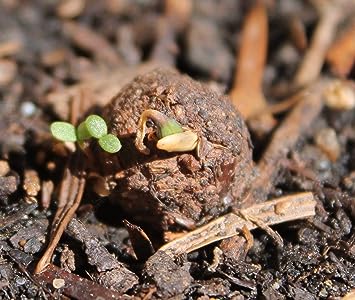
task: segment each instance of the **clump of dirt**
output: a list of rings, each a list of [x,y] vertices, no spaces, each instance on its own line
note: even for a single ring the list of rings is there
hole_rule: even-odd
[[[112,171],[120,171],[117,182],[117,187],[113,194],[112,198],[120,203],[123,209],[137,220],[165,229],[178,225],[191,228],[197,222],[202,223],[225,212],[228,208],[240,206],[240,200],[247,190],[252,178],[253,166],[250,137],[244,121],[225,96],[220,96],[202,84],[169,69],[158,69],[138,77],[124,88],[120,92],[105,109],[104,117],[108,122],[110,131],[121,139],[123,146],[118,155],[120,168]],[[140,117],[146,109],[154,109],[173,119],[199,135],[201,141],[197,152],[167,153],[156,148],[153,142],[149,144],[150,154],[146,155],[137,151],[134,142]],[[108,158],[106,165],[113,162]]]

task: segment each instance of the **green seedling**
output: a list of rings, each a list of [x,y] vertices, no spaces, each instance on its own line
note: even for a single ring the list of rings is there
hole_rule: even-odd
[[[76,128],[72,124],[65,122],[53,122],[50,127],[51,132],[54,137],[59,140],[66,142],[77,142],[83,149],[86,143],[84,142],[92,138],[97,139],[99,144],[103,150],[109,153],[114,153],[118,152],[121,148],[121,144],[119,140],[116,136],[107,133],[107,125],[103,118],[97,115],[91,115]]]
[[[121,144],[118,138],[112,134],[107,134],[99,138],[98,142],[102,149],[109,153],[114,153],[118,152],[121,148]]]
[[[194,132],[185,128],[185,129],[175,120],[167,116],[156,110],[148,109],[143,112],[141,116],[139,121],[138,128],[136,136],[135,144],[138,150],[144,154],[148,155],[150,152],[148,148],[144,145],[143,141],[146,134],[146,123],[148,119],[153,121],[157,128],[156,134],[159,140],[156,145],[158,149],[163,150],[169,152],[180,152],[191,151],[195,149],[198,145],[199,139],[198,135]]]
[[[67,142],[73,142],[77,141],[76,131],[74,126],[71,124],[66,122],[56,121],[58,122],[53,122],[50,127],[51,132],[53,136],[59,140]]]

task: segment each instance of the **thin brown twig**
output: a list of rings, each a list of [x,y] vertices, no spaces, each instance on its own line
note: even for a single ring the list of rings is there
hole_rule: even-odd
[[[247,220],[253,223],[259,228],[265,231],[274,241],[279,249],[283,248],[284,245],[282,237],[275,231],[271,229],[271,227],[257,217],[246,215],[241,210],[240,214]]]
[[[253,188],[245,204],[246,205],[254,203],[255,201],[260,202],[265,200],[268,193],[270,192],[281,167],[278,162],[286,157],[287,155],[295,146],[300,137],[305,133],[322,110],[324,103],[322,98],[324,90],[327,88],[330,81],[325,79],[321,79],[313,84],[309,87],[302,90],[293,97],[300,97],[300,99],[293,109],[273,135],[270,144],[269,144],[257,166],[258,167],[259,175],[253,183]]]
[[[50,264],[53,253],[64,231],[71,220],[80,204],[84,190],[86,181],[84,177],[78,178],[79,182],[77,189],[74,194],[75,198],[72,205],[70,207],[66,206],[60,219],[60,221],[57,226],[55,226],[54,230],[51,234],[49,243],[45,252],[37,264],[35,269],[35,273],[41,272],[44,268]]]
[[[294,85],[297,87],[302,87],[317,79],[319,75],[325,59],[326,52],[334,38],[337,27],[342,18],[342,14],[343,10],[341,5],[335,1],[319,1],[318,5],[317,5],[320,12],[320,20],[312,37],[310,46],[306,52],[297,72],[294,79]]]
[[[256,224],[234,213],[229,213],[195,230],[188,233],[182,237],[162,246],[159,250],[166,252],[170,257],[175,257],[184,253],[188,253],[217,241],[234,236],[240,233],[244,226],[249,230],[257,228]],[[252,218],[256,218],[265,224],[271,225],[298,219],[314,216],[316,203],[312,193],[306,192],[277,199],[254,205],[248,208],[241,210],[242,214]]]
[[[264,132],[272,129],[276,122],[271,114],[264,110],[268,105],[264,97],[262,90],[263,75],[267,53],[268,35],[268,23],[266,7],[261,1],[257,1],[246,17],[244,22],[240,47],[238,56],[236,62],[236,72],[233,87],[229,94],[234,105],[241,113],[246,120],[252,119],[256,120],[255,128],[263,128]],[[263,114],[256,115],[262,110]],[[258,123],[262,123],[261,127]]]

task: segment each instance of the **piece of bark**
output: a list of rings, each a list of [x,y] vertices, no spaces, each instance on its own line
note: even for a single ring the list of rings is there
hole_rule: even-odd
[[[155,252],[151,241],[142,228],[136,225],[132,224],[126,220],[123,220],[123,223],[127,230],[128,231],[131,242],[134,252],[139,260],[145,261],[149,257]]]
[[[0,219],[0,226],[1,230],[11,226],[16,223],[36,209],[38,207],[37,203],[31,203],[21,202],[17,210],[14,212]]]
[[[74,274],[70,273],[51,264],[41,273],[34,275],[35,280],[43,287],[48,288],[53,285],[53,281],[56,279],[64,279],[64,284],[61,288],[62,293],[67,296],[74,299],[129,299],[129,297],[125,296],[118,292],[104,287],[101,285],[87,279]]]
[[[48,223],[47,219],[38,219],[33,225],[21,229],[9,239],[14,248],[19,248],[23,249],[27,253],[36,253],[40,251],[43,246],[45,239],[46,230],[48,229]]]
[[[15,192],[17,190],[18,182],[17,178],[14,176],[11,175],[9,176],[0,177],[0,203],[7,203],[9,196]]]
[[[66,233],[83,243],[88,260],[91,265],[95,266],[98,272],[100,273],[98,277],[99,281],[105,285],[106,287],[113,288],[118,291],[124,293],[138,283],[138,277],[132,272],[126,268],[123,264],[116,260],[114,256],[109,253],[106,248],[102,246],[97,237],[93,236],[90,232],[89,233],[83,224],[74,218],[69,224]]]
[[[157,294],[163,299],[165,299],[182,294],[191,284],[193,279],[190,274],[187,265],[182,267],[178,266],[172,259],[172,258],[162,251],[158,251],[152,256],[148,260],[145,265],[144,271],[144,275],[147,280],[153,282],[157,287]]]

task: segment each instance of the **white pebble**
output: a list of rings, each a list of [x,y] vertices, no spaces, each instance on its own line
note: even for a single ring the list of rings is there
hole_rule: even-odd
[[[65,280],[61,278],[57,278],[53,280],[52,284],[54,288],[59,289],[65,286]]]
[[[29,101],[24,101],[26,102],[23,102],[20,108],[20,110],[21,114],[25,117],[29,117],[34,115],[36,111],[36,107],[33,103]]]
[[[325,90],[324,94],[325,98],[325,102],[327,106],[333,109],[342,110],[352,110],[355,106],[355,86],[352,82],[348,81],[343,81],[337,80],[332,82],[329,87]]]

